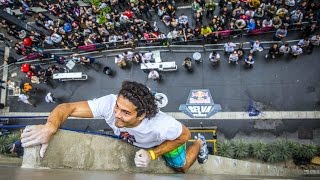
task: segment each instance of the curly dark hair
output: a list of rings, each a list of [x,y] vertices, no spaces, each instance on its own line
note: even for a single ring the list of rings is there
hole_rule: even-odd
[[[155,98],[152,94],[148,87],[140,83],[131,81],[123,81],[122,86],[118,94],[129,100],[131,102],[136,106],[137,115],[138,117],[142,115],[144,113],[146,113],[145,117],[149,119],[153,117],[158,113],[158,109]]]

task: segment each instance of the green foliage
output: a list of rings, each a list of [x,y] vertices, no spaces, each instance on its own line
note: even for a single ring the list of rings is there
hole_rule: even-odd
[[[92,5],[97,7],[101,5],[101,0],[91,0],[91,3]]]
[[[312,144],[307,144],[291,143],[291,146],[293,154],[292,153],[293,158],[300,159],[310,159],[316,155],[317,155],[318,149],[318,148],[316,145]]]
[[[249,144],[242,140],[238,140],[232,141],[223,140],[218,142],[218,155],[220,156],[239,159],[243,159],[249,157],[250,155],[254,158],[271,163],[283,162],[288,160],[293,159],[296,164],[306,164],[310,163],[310,159],[315,156],[320,154],[320,147],[313,144],[303,144],[296,142],[281,140],[268,144],[259,141]]]
[[[5,152],[7,148],[7,144],[6,137],[4,136],[0,136],[0,154],[6,153]]]
[[[7,143],[8,144],[12,144],[17,140],[20,138],[21,134],[19,133],[14,133],[7,135],[6,139]]]
[[[221,140],[223,141],[218,141],[217,145],[218,147],[218,155],[221,156],[231,158],[233,158],[233,149],[230,141],[226,140]]]
[[[279,140],[274,143],[267,146],[267,151],[266,158],[267,162],[274,163],[278,162],[285,161],[289,160],[292,156],[292,154],[290,149],[290,145],[287,141],[281,140]]]
[[[97,20],[98,24],[103,24],[107,22],[107,14],[111,11],[111,7],[110,6],[106,6],[105,8],[99,11],[99,15],[97,16]]]
[[[2,154],[6,153],[7,149],[17,140],[19,139],[20,135],[20,133],[12,133],[12,134],[0,136],[0,154]]]
[[[239,159],[247,158],[250,154],[250,146],[247,142],[246,144],[243,140],[236,140],[232,141],[232,148],[234,152],[234,158]]]
[[[268,148],[267,150],[267,144],[264,143],[260,141],[258,141],[256,142],[252,144],[251,143],[252,150],[252,154],[254,158],[264,161],[266,157],[267,152]]]

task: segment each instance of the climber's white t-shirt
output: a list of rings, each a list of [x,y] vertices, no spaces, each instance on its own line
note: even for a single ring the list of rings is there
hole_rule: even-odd
[[[113,94],[105,96],[95,99],[87,101],[94,117],[97,118],[104,118],[107,124],[113,129],[114,133],[133,145],[143,148],[150,148],[159,145],[167,140],[173,140],[180,136],[182,132],[182,124],[172,117],[160,111],[156,115],[156,116],[150,119],[145,118],[137,127],[131,128],[119,128],[114,125],[116,120],[114,112],[114,108],[117,100],[117,96]]]

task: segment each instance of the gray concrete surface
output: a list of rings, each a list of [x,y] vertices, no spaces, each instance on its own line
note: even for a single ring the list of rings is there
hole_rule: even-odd
[[[221,104],[223,112],[234,111],[245,111],[251,99],[258,104],[262,111],[311,111],[320,109],[319,103],[320,97],[320,74],[318,70],[320,66],[318,62],[319,50],[315,50],[313,54],[309,55],[303,55],[297,59],[291,59],[281,58],[269,61],[263,58],[264,52],[256,55],[256,60],[253,69],[245,69],[242,62],[236,66],[228,64],[225,56],[222,56],[222,61],[219,67],[213,69],[207,59],[209,52],[202,53],[204,62],[200,64],[194,64],[194,72],[190,74],[181,66],[184,57],[188,56],[192,56],[192,53],[181,53],[161,52],[161,58],[165,61],[175,61],[179,67],[178,71],[174,72],[163,72],[163,82],[157,82],[147,79],[147,74],[140,70],[140,66],[132,65],[130,69],[119,69],[114,63],[114,57],[105,56],[97,60],[104,65],[108,65],[116,71],[115,77],[108,77],[103,74],[101,70],[97,71],[76,65],[75,71],[81,71],[87,73],[89,77],[87,81],[54,82],[56,88],[54,89],[43,84],[34,86],[41,88],[34,97],[39,107],[35,108],[16,101],[16,97],[10,97],[8,100],[11,112],[48,112],[58,104],[49,104],[45,103],[44,98],[45,94],[50,91],[63,102],[76,101],[90,99],[112,93],[117,93],[123,80],[131,80],[138,81],[145,84],[156,91],[164,93],[169,97],[169,104],[162,110],[168,112],[177,112],[180,104],[184,104],[191,89],[210,89],[212,95],[215,102]],[[23,81],[21,78],[16,81]],[[17,67],[16,71],[20,71]]]
[[[167,167],[161,158],[151,162],[147,168],[139,168],[135,167],[133,159],[138,148],[132,146],[120,140],[106,137],[84,134],[83,134],[60,130],[51,140],[44,158],[42,160],[39,156],[39,151],[40,147],[25,148],[25,152],[22,165],[23,168],[68,168],[75,169],[98,170],[107,170],[123,172],[146,173],[162,174],[175,173],[172,169]],[[231,159],[215,156],[210,156],[208,161],[205,164],[201,165],[196,162],[187,173],[194,174],[199,174],[203,175],[214,174],[243,175],[276,176],[301,176],[304,171],[297,169],[288,169],[280,167],[263,164]]]

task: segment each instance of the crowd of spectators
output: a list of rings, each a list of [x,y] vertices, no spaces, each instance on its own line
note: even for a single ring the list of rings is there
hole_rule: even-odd
[[[90,44],[95,44],[94,48],[107,48],[110,46],[133,46],[136,39],[147,43],[158,41],[164,44],[173,41],[191,41],[199,39],[204,39],[209,43],[217,43],[222,36],[237,35],[241,34],[246,31],[248,33],[258,33],[262,31],[276,30],[273,40],[280,40],[287,36],[287,28],[294,24],[300,25],[303,22],[315,22],[320,20],[319,2],[312,0],[222,0],[218,2],[211,0],[192,0],[191,5],[192,19],[189,19],[188,15],[177,13],[177,8],[175,0],[134,0],[92,1],[93,3],[80,6],[78,1],[59,0],[54,2],[48,1],[37,1],[22,0],[18,1],[1,1],[6,6],[19,9],[24,20],[28,16],[32,16],[36,25],[49,31],[50,35],[44,35],[33,31],[29,33],[3,20],[0,21],[1,28],[7,29],[8,34],[19,40],[23,40],[28,36],[32,42],[30,46],[26,46],[22,41],[16,43],[15,48],[18,54],[27,54],[32,51],[31,46],[44,47],[42,46],[49,45],[67,49],[71,49],[77,47],[90,48]],[[160,31],[152,17],[157,14],[163,23],[170,28],[170,32],[166,34]],[[318,28],[317,23],[312,26],[307,26],[303,37],[310,37]],[[31,7],[41,7],[49,11],[52,16],[48,16],[43,13],[32,14]],[[204,23],[204,18],[206,18],[208,23]]]

